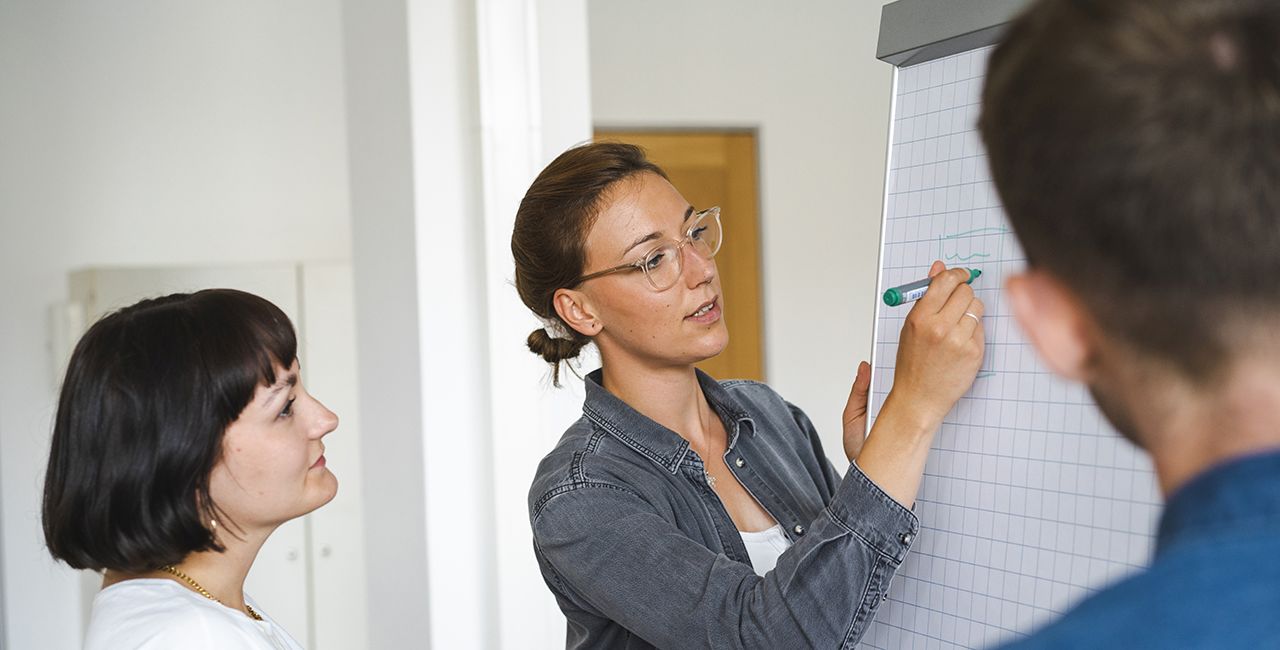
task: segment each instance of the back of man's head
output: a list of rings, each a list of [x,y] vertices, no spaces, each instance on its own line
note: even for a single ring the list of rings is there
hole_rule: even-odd
[[[1194,378],[1211,376],[1234,353],[1236,332],[1280,326],[1280,0],[1043,0],[1014,22],[990,60],[980,125],[996,186],[1031,266],[1049,272],[1074,291],[1106,333]]]

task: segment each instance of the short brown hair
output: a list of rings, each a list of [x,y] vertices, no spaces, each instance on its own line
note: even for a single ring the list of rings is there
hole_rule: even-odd
[[[522,300],[538,317],[560,321],[552,302],[556,289],[575,286],[583,274],[586,256],[585,241],[608,191],[620,182],[646,172],[666,177],[665,172],[646,158],[644,151],[635,145],[615,142],[600,142],[574,147],[561,154],[540,173],[529,188],[518,209],[511,244],[515,265],[515,285]],[[558,386],[560,362],[575,358],[590,339],[559,322],[571,339],[551,338],[545,329],[534,330],[527,338],[528,348],[552,365],[553,381]]]
[[[1211,374],[1232,349],[1228,331],[1235,326],[1258,327],[1256,316],[1280,314],[1280,3],[1273,0],[1042,0],[1017,19],[991,56],[979,125],[997,188],[1030,264],[1049,270],[1079,294],[1102,326],[1137,349],[1173,363],[1190,376]]]

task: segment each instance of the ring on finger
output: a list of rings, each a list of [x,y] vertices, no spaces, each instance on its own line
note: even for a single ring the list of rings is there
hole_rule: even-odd
[[[971,312],[966,311],[963,316],[973,318],[976,322],[980,324],[981,320],[979,316]]]

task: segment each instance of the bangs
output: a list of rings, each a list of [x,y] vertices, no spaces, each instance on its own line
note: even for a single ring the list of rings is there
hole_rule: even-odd
[[[209,289],[192,294],[190,302],[198,333],[196,339],[204,342],[206,347],[202,360],[215,388],[215,394],[224,402],[221,414],[228,425],[252,400],[258,386],[272,386],[278,379],[277,368],[288,370],[297,358],[297,340],[292,324],[286,315],[272,303],[255,295],[231,289]]]
[[[245,347],[253,349],[252,361],[246,359],[244,365],[251,365],[256,368],[256,376],[258,383],[270,386],[277,381],[276,367],[288,370],[297,359],[297,344],[296,335],[291,323],[285,314],[274,305],[255,296],[249,296],[255,299],[244,306]]]

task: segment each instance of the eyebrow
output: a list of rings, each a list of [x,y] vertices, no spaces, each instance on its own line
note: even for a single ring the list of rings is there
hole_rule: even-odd
[[[296,372],[289,372],[287,375],[279,379],[274,386],[271,387],[265,401],[270,401],[278,393],[286,387],[293,387],[297,385],[298,380],[298,376]]]
[[[620,260],[626,256],[630,251],[640,244],[658,239],[662,236],[657,232],[652,232],[637,239],[621,253],[618,259]],[[681,223],[687,222],[690,217],[695,211],[692,205],[687,206]]]

